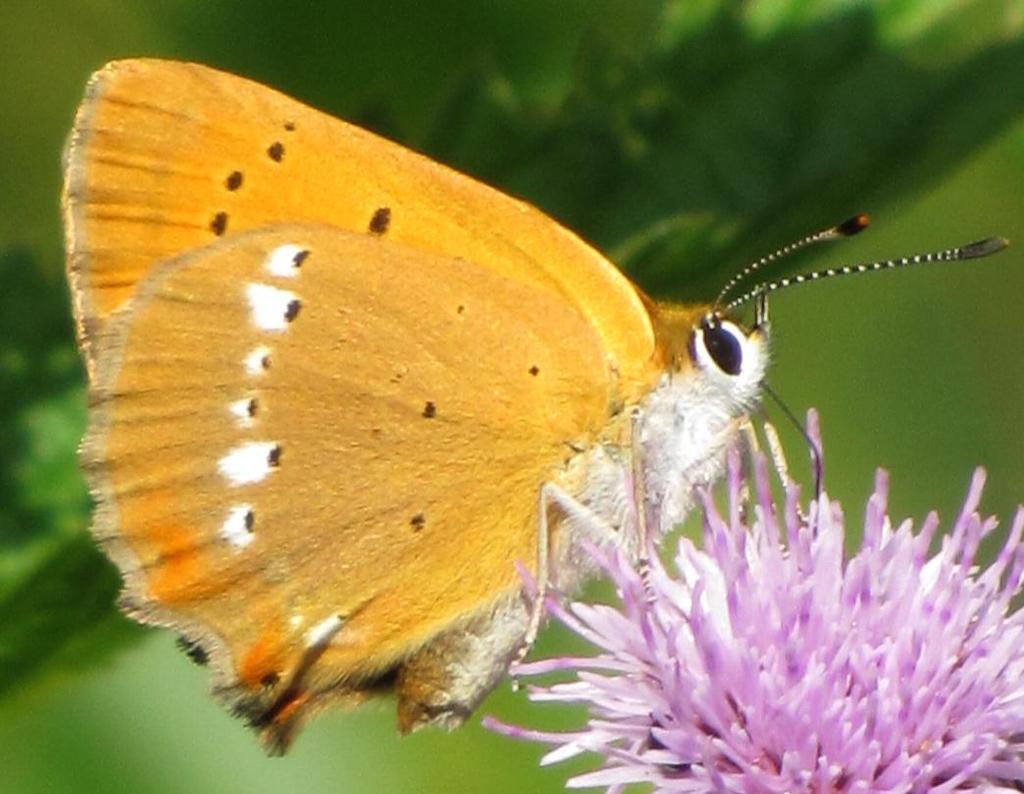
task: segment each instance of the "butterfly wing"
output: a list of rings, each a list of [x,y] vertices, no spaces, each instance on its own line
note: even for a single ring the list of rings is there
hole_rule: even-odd
[[[139,619],[173,627],[211,654],[218,690],[236,711],[286,716],[330,691],[360,693],[443,630],[472,619],[519,586],[514,562],[536,563],[538,490],[607,419],[614,389],[602,341],[585,314],[544,288],[468,262],[409,248],[386,239],[315,225],[281,225],[232,235],[158,268],[138,285],[131,309],[118,312],[98,332],[104,355],[92,385],[92,421],[83,452],[98,505],[96,531],[126,576],[125,604]]]
[[[372,134],[321,113],[257,83],[196,64],[144,59],[114,62],[92,77],[68,146],[64,200],[69,268],[82,348],[90,374],[102,349],[96,335],[111,314],[134,294],[141,278],[157,263],[241,230],[282,222],[320,222],[353,231],[381,235],[416,250],[470,260],[505,277],[550,292],[575,305],[595,328],[626,400],[636,396],[657,374],[651,363],[655,343],[645,304],[630,283],[596,251],[534,208]]]

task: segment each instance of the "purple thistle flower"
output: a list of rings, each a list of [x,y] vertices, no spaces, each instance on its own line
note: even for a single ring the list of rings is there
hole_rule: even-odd
[[[1024,508],[1019,509],[1001,552],[986,570],[974,564],[980,541],[996,527],[996,520],[977,515],[985,473],[976,470],[960,515],[934,555],[928,553],[940,522],[933,512],[916,533],[908,520],[893,528],[887,514],[887,475],[880,471],[867,507],[861,548],[846,558],[842,509],[823,495],[801,513],[796,485],[786,483],[784,504],[773,503],[765,460],[756,456],[752,522],[745,521],[739,455],[733,452],[728,465],[729,511],[724,517],[704,492],[703,548],[681,538],[673,572],[654,558],[646,581],[617,551],[592,550],[619,590],[622,607],[548,600],[549,613],[602,651],[594,657],[553,659],[517,665],[518,677],[569,671],[575,680],[530,689],[531,700],[586,704],[591,712],[587,727],[575,732],[539,732],[487,719],[488,727],[508,735],[553,744],[541,764],[555,763],[588,751],[604,756],[601,769],[569,779],[569,788],[605,787],[614,792],[631,783],[650,783],[657,792],[869,792],[1016,791],[1024,771],[1024,611],[1010,609],[1024,574]]]

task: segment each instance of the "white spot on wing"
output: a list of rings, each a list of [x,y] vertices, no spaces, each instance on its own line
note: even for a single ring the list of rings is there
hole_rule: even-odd
[[[324,647],[342,627],[344,623],[343,619],[337,615],[333,615],[323,620],[307,632],[306,637],[307,648],[311,649]]]
[[[265,261],[265,267],[273,276],[293,278],[298,275],[301,264],[309,250],[297,245],[287,244],[272,250]]]
[[[265,362],[269,360],[270,352],[270,348],[263,346],[259,346],[251,351],[244,359],[244,366],[248,374],[253,375],[257,375],[262,373],[266,370],[266,366]]]
[[[220,530],[220,534],[229,542],[237,547],[242,548],[251,543],[254,538],[254,534],[247,526],[248,518],[252,511],[251,504],[242,504],[232,507]]]
[[[234,486],[258,482],[265,478],[271,471],[270,455],[278,445],[272,442],[250,442],[241,445],[232,450],[218,461],[218,468],[221,474]]]
[[[265,330],[284,330],[288,325],[287,313],[290,304],[298,298],[295,293],[264,284],[256,283],[249,283],[247,293],[252,313],[252,320],[258,328]]]
[[[233,415],[237,418],[239,425],[245,428],[250,428],[253,424],[253,418],[250,413],[250,409],[252,400],[248,398],[233,402],[229,405],[229,409]]]

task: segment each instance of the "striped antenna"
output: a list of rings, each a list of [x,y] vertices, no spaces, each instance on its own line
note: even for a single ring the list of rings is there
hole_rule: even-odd
[[[1008,241],[1001,237],[992,237],[974,243],[941,251],[853,265],[830,268],[785,278],[761,284],[739,297],[731,301],[722,310],[728,312],[756,298],[761,299],[771,293],[788,287],[834,277],[897,269],[917,265],[972,259],[989,256],[1003,249],[1008,245]]]
[[[787,245],[749,264],[737,273],[725,284],[715,301],[713,311],[717,311],[724,298],[741,282],[767,265],[807,247],[820,243],[852,236],[866,229],[870,221],[868,214],[861,213],[841,223],[828,227]]]

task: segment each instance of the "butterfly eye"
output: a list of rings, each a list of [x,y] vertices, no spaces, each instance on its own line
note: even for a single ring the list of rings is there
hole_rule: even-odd
[[[702,320],[699,329],[695,329],[692,344],[702,345],[708,356],[721,372],[733,376],[740,374],[743,364],[743,333],[738,327],[731,323],[723,321],[714,315],[709,315]]]

